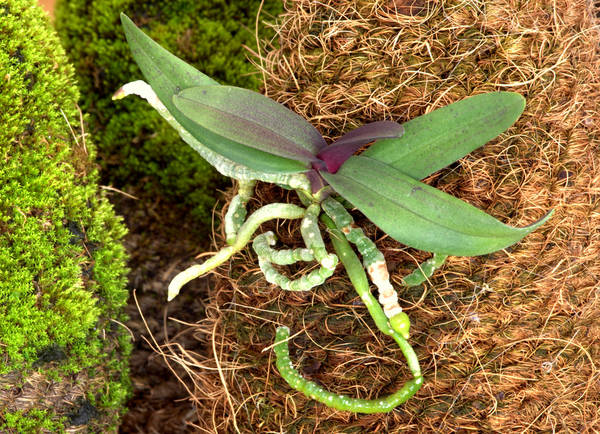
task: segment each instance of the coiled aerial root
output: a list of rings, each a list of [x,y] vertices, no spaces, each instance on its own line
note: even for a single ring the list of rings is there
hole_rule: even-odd
[[[253,242],[253,248],[259,259],[259,266],[264,275],[266,280],[270,283],[278,285],[281,289],[292,291],[306,291],[321,284],[332,275],[338,262],[337,256],[333,255],[327,263],[327,267],[323,265],[307,274],[306,274],[295,280],[290,279],[282,274],[273,267],[273,264],[282,265],[288,265],[303,261],[311,261],[315,259],[313,250],[306,248],[275,250],[271,248],[275,243],[275,235],[270,231],[256,236]]]
[[[283,326],[277,329],[274,351],[276,355],[276,365],[281,376],[292,388],[301,392],[312,399],[339,410],[350,411],[358,413],[376,413],[389,412],[412,397],[421,387],[423,380],[422,376],[417,376],[405,383],[401,389],[387,396],[371,400],[355,398],[336,394],[326,390],[314,382],[307,380],[294,368],[289,356],[288,340],[290,328]]]

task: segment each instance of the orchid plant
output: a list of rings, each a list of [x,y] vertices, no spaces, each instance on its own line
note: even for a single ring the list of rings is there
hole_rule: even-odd
[[[340,260],[380,331],[394,339],[404,354],[413,377],[396,393],[373,400],[359,399],[331,393],[315,383],[302,378],[289,359],[287,327],[277,328],[275,348],[279,372],[290,386],[331,407],[362,413],[385,412],[406,401],[421,387],[423,380],[417,356],[408,342],[410,322],[400,306],[397,293],[390,281],[384,255],[354,222],[347,208],[355,207],[392,238],[407,246],[433,253],[432,257],[403,279],[405,287],[422,284],[451,255],[473,256],[487,254],[514,244],[545,222],[551,213],[533,224],[522,228],[508,226],[477,208],[421,182],[423,178],[452,163],[505,131],[522,113],[525,103],[523,97],[516,93],[498,92],[475,95],[402,124],[390,121],[374,122],[353,130],[329,145],[318,131],[302,117],[269,98],[249,90],[222,85],[168,52],[147,36],[123,13],[121,19],[133,56],[147,80],[127,83],[115,93],[114,100],[135,94],[147,100],[190,146],[222,174],[239,182],[237,194],[230,203],[225,218],[226,246],[204,263],[194,265],[178,274],[168,286],[168,300],[172,300],[186,283],[210,271],[244,248],[251,240],[266,280],[289,291],[308,291],[331,277]],[[306,248],[275,250],[276,239],[271,231],[252,237],[261,224],[271,219],[302,219],[300,229]],[[252,195],[256,181],[272,183],[297,192],[303,206],[285,203],[269,203],[247,217],[246,205]],[[274,265],[289,265],[300,261],[316,261],[320,267],[293,281],[276,269]],[[328,252],[319,227],[319,217],[330,235],[334,252]],[[378,301],[370,291],[365,270],[379,292]],[[355,155],[360,148],[372,142],[376,142],[359,155]],[[362,265],[350,244],[354,245],[362,257]]]

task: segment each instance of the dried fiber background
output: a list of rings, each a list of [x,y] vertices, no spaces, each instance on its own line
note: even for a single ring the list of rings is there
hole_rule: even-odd
[[[411,342],[418,353],[426,381],[416,397],[387,415],[356,415],[329,409],[290,389],[275,370],[272,351],[261,351],[272,344],[276,324],[287,324],[297,336],[291,341],[292,359],[306,376],[335,391],[362,397],[374,397],[396,390],[408,376],[401,353],[377,330],[340,270],[326,285],[306,294],[288,294],[266,283],[257,270],[256,259],[247,251],[213,275],[206,300],[206,315],[184,332],[195,337],[197,346],[182,347],[174,336],[161,349],[175,368],[188,370],[182,378],[197,406],[199,432],[374,432],[539,431],[592,432],[600,430],[599,406],[600,320],[600,232],[599,89],[598,29],[593,4],[586,1],[543,0],[445,1],[427,3],[423,0],[365,1],[289,0],[276,28],[281,45],[255,61],[264,69],[266,94],[305,116],[331,139],[366,122],[387,119],[405,121],[473,94],[497,90],[518,91],[528,100],[524,115],[507,133],[426,181],[517,227],[529,224],[553,208],[556,212],[550,222],[515,246],[484,257],[453,257],[425,286],[401,292],[401,299],[413,321]],[[426,254],[400,246],[363,220],[358,220],[384,251],[396,283]],[[263,184],[252,208],[271,200],[294,200],[294,195]],[[282,244],[293,247],[300,242],[296,222],[276,227]]]

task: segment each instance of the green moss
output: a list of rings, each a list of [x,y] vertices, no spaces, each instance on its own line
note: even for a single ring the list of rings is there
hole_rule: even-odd
[[[0,0],[0,147],[0,317],[0,380],[7,397],[15,388],[24,388],[31,397],[26,405],[10,399],[0,402],[0,425],[15,432],[59,431],[53,428],[62,426],[74,404],[51,398],[35,388],[43,384],[49,390],[58,385],[65,388],[74,387],[89,396],[98,397],[98,416],[93,423],[103,427],[116,424],[129,388],[127,357],[131,347],[121,328],[114,328],[112,319],[124,321],[123,308],[127,300],[125,252],[118,240],[126,233],[124,227],[105,198],[98,195],[98,173],[90,162],[95,156],[94,147],[88,136],[85,142],[71,132],[67,121],[76,128],[79,124],[77,105],[79,95],[73,79],[73,70],[44,14],[32,0]]]
[[[5,422],[0,425],[0,429],[5,430],[13,430],[19,433],[50,432],[55,433],[61,433],[65,432],[64,425],[64,417],[60,420],[52,420],[51,416],[48,411],[44,410],[33,409],[25,413],[22,411],[8,412],[3,415]]]
[[[224,180],[189,147],[181,141],[176,133],[143,101],[131,97],[114,103],[110,97],[121,85],[142,77],[130,54],[119,20],[119,12],[125,12],[154,39],[166,48],[207,74],[223,83],[253,89],[259,89],[262,78],[247,60],[244,46],[255,47],[255,21],[260,1],[190,0],[165,1],[101,0],[91,2],[83,0],[59,0],[56,13],[56,27],[71,60],[75,66],[83,96],[82,108],[90,114],[89,124],[99,148],[100,158],[107,181],[120,188],[130,185],[143,185],[149,195],[156,194],[167,197],[169,201],[183,205],[182,214],[198,218],[210,228],[210,214],[216,190]],[[261,17],[269,17],[282,11],[281,0],[266,0]],[[259,30],[261,39],[269,37],[269,31],[262,23]]]

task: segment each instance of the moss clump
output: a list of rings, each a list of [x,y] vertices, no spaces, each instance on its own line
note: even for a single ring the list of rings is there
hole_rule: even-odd
[[[200,70],[223,83],[258,90],[261,80],[254,67],[245,58],[245,46],[256,46],[254,33],[256,16],[261,1],[190,0],[137,2],[133,0],[106,1],[60,0],[56,12],[56,26],[65,48],[79,74],[78,78],[83,95],[82,108],[90,114],[89,123],[96,141],[107,181],[119,187],[144,184],[147,194],[160,194],[173,202],[186,205],[186,209],[209,226],[211,208],[214,203],[215,190],[223,180],[216,172],[179,138],[177,134],[143,101],[132,98],[117,102],[111,100],[112,94],[123,84],[142,77],[130,54],[119,20],[119,13],[124,12],[155,40],[170,51],[194,65]],[[266,0],[262,16],[268,13],[275,14],[282,8],[279,0]],[[268,30],[261,24],[259,29],[261,37],[268,37]]]
[[[122,310],[127,301],[125,252],[118,240],[125,234],[124,227],[105,198],[98,195],[98,172],[89,162],[96,156],[93,145],[78,131],[80,115],[77,109],[78,92],[73,79],[73,71],[45,15],[32,0],[15,0],[10,2],[0,1],[0,80],[0,218],[0,425],[2,432],[23,432],[54,431],[84,420],[72,418],[85,404],[94,407],[94,414],[83,423],[105,431],[116,424],[129,389],[127,356],[130,351],[130,343],[125,331],[115,322],[124,320]]]
[[[9,431],[10,430],[19,433],[46,432],[59,433],[64,431],[64,420],[52,420],[51,416],[47,410],[31,409],[25,415],[23,411],[18,410],[14,412],[7,412],[2,415],[5,421],[0,427],[0,429]]]

